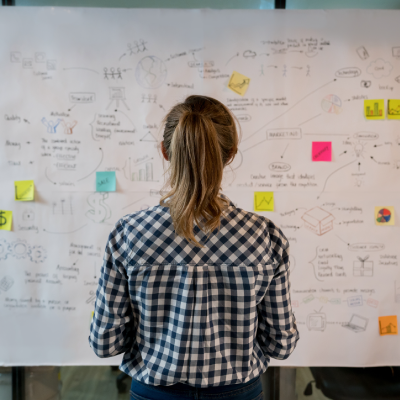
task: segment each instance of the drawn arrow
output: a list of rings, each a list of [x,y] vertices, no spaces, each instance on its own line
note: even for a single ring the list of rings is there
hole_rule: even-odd
[[[309,119],[298,125],[299,126],[300,126],[314,119],[315,118],[316,118],[321,115],[323,114],[321,113]]]
[[[268,122],[261,127],[251,135],[248,137],[242,140],[242,142],[243,142],[249,139],[255,135],[267,126],[284,115],[288,112],[305,99],[314,93],[326,86],[336,81],[337,80],[336,78],[332,80],[323,85],[322,85],[311,92],[309,93],[298,101],[288,109],[278,116]]]
[[[77,229],[72,231],[66,232],[55,232],[49,231],[45,229],[43,229],[44,232],[52,234],[67,234],[74,233],[78,231],[88,225],[89,224],[86,224]]]
[[[69,109],[67,110],[70,111],[77,105],[75,104]]]
[[[278,67],[274,65],[271,65],[267,66],[267,68],[271,67],[275,68],[279,68]]]
[[[127,54],[125,53],[121,55],[119,59],[119,61]]]
[[[228,65],[229,62],[234,58],[239,56],[239,53],[238,53],[232,57],[227,61],[226,65]]]
[[[24,121],[25,122],[29,124],[31,123],[26,119],[23,119]]]
[[[145,197],[140,199],[132,203],[131,203],[121,209],[123,210],[140,201],[145,199],[147,196]]]
[[[98,74],[100,73],[95,70],[87,68],[76,67],[72,67],[70,68],[63,68],[63,70],[67,70],[78,69],[86,70],[97,73]]]
[[[358,166],[358,170],[360,170],[360,167],[361,163],[359,161]]]
[[[348,243],[342,239],[337,235],[335,234],[336,237],[348,246],[350,246],[350,243]]]
[[[132,120],[128,117],[129,116],[122,111],[120,110],[116,110],[114,111],[119,112],[125,115],[127,119],[131,122],[134,127],[135,127],[134,122],[133,124]]]
[[[324,185],[324,186],[321,192],[317,198],[318,200],[324,191],[327,183],[330,177],[334,174],[340,170],[353,163],[357,161],[355,160],[353,161],[349,162],[351,163],[346,164],[343,166],[334,171],[327,177],[325,182]]]
[[[290,145],[288,143],[287,146],[286,146],[284,151],[282,155],[281,156],[282,159],[284,155],[288,146]]]
[[[163,109],[165,111],[166,111],[165,108],[161,105],[158,106]]]
[[[96,171],[101,164],[102,163],[104,154],[102,148],[99,148],[99,149],[101,152],[101,159],[99,163],[93,171],[91,172],[86,176],[82,178],[77,181],[78,182],[85,179],[89,176]]]
[[[339,154],[339,156],[340,156],[347,153],[347,151],[342,152],[344,153]]]
[[[56,182],[51,181],[47,174],[47,168],[49,167],[46,167],[45,171],[45,175],[48,180],[55,185],[56,185]]]

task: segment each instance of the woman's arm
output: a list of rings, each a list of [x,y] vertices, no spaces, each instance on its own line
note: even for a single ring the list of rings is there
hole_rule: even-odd
[[[89,343],[97,356],[103,358],[114,356],[129,350],[133,342],[133,318],[129,294],[125,267],[127,264],[127,251],[126,238],[124,230],[123,221],[120,220],[111,232],[106,246],[103,265],[96,295],[96,300],[94,314],[90,329]]]

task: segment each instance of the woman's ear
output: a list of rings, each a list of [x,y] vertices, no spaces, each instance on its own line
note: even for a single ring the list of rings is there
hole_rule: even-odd
[[[167,152],[164,146],[164,141],[162,141],[161,144],[161,150],[164,157],[166,161],[169,161]]]

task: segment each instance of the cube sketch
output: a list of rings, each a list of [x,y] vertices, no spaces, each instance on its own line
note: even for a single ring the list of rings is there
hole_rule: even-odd
[[[335,219],[332,214],[324,210],[319,207],[314,207],[305,213],[302,218],[305,222],[305,227],[314,233],[320,236],[328,232],[333,229],[333,220]]]

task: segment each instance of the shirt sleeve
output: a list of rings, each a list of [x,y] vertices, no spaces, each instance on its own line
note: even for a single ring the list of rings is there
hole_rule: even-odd
[[[296,323],[295,317],[292,311],[290,295],[289,246],[289,242],[283,234],[280,229],[270,222],[269,225],[269,233],[271,249],[274,257],[277,263],[273,278],[262,301],[257,305],[259,320],[259,324],[257,334],[257,339],[264,354],[276,359],[284,360],[293,352],[299,339],[299,334]]]
[[[131,348],[133,341],[133,316],[130,301],[127,277],[125,267],[127,263],[128,249],[124,227],[124,223],[121,219],[110,233],[106,247],[97,290],[94,313],[90,328],[89,343],[95,353],[99,357],[104,358],[114,356],[127,351]]]

